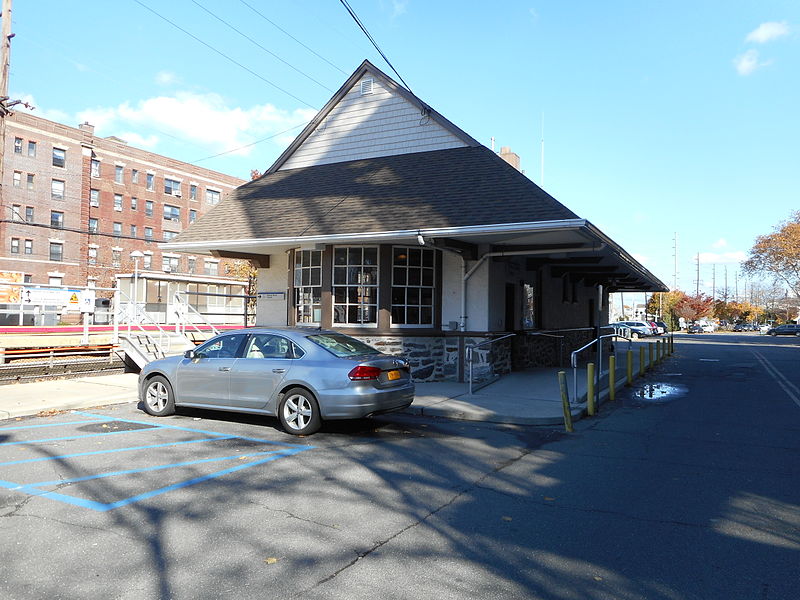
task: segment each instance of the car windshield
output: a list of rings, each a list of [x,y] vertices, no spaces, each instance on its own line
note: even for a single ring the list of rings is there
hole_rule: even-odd
[[[338,357],[343,358],[354,356],[380,354],[380,351],[352,337],[342,334],[331,333],[333,334],[318,334],[306,336],[308,339]]]

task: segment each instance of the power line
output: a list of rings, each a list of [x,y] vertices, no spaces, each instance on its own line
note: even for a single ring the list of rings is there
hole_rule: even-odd
[[[184,33],[196,41],[232,63],[238,66],[269,85],[301,103],[315,110],[320,110],[310,104],[257,73],[251,69],[214,47],[156,11],[139,0],[132,0],[158,17]]]
[[[187,161],[193,164],[235,152],[242,149],[253,146],[255,145],[274,138],[306,125],[308,123],[301,123],[287,129],[269,136],[239,147],[224,151],[220,153],[191,161]]]
[[[275,58],[306,78],[332,93],[334,91],[325,85],[285,60],[270,50],[263,46],[255,40],[205,7],[195,0],[191,0],[191,2],[210,15],[252,43],[262,50]]]
[[[311,48],[295,37],[290,33],[278,25],[256,9],[250,4],[244,0],[240,0],[240,2],[249,8],[259,16],[299,44],[307,50],[325,62],[345,75],[350,75],[348,73],[321,55],[316,52]]]

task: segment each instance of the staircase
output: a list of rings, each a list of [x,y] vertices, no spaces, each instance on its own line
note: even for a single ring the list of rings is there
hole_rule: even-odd
[[[182,354],[186,350],[195,348],[195,344],[179,333],[163,331],[150,333],[142,330],[128,333],[119,332],[119,352],[131,360],[140,368],[152,361],[169,356]]]

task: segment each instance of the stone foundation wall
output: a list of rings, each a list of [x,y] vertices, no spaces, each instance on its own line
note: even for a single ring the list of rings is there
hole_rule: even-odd
[[[393,336],[379,336],[360,335],[353,336],[385,353],[404,357],[409,361],[413,380],[417,382],[438,381],[455,381],[458,377],[458,338],[411,336],[407,337]]]

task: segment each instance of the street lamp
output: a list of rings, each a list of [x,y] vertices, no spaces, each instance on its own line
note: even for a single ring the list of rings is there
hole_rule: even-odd
[[[139,259],[144,257],[144,253],[138,250],[134,250],[129,255],[134,261],[135,265],[134,278],[134,291],[133,293],[134,313],[138,319],[138,269]],[[130,332],[130,317],[128,327]]]

